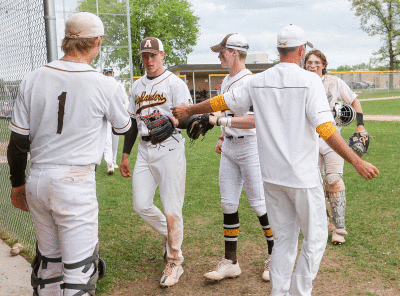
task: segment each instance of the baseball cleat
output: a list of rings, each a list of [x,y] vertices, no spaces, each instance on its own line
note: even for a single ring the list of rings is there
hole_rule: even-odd
[[[107,165],[107,171],[109,175],[112,175],[114,172],[114,167],[112,163],[108,164]]]
[[[184,273],[183,269],[181,265],[176,265],[175,263],[169,262],[167,264],[162,277],[160,281],[160,286],[167,287],[173,286],[177,283],[178,283],[180,276]]]
[[[328,222],[328,231],[331,232],[335,231],[336,229],[336,227],[333,222]]]
[[[227,259],[223,258],[218,264],[216,268],[212,271],[205,274],[204,275],[205,278],[211,280],[221,280],[227,278],[231,278],[239,276],[241,273],[241,269],[240,269],[238,261],[234,265],[232,261],[232,260]]]
[[[332,243],[335,245],[340,245],[344,243],[345,243],[344,233],[343,235],[343,233],[339,233],[337,228],[336,230],[332,232]]]
[[[265,264],[264,271],[262,275],[262,279],[267,282],[270,281],[270,275],[269,271],[271,259],[271,255],[269,253],[265,262]]]

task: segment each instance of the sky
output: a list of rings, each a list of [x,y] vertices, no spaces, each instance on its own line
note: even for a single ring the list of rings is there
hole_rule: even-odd
[[[229,33],[242,33],[246,38],[250,47],[248,53],[267,53],[271,61],[277,59],[276,40],[277,33],[284,27],[290,24],[302,27],[305,31],[309,41],[326,55],[328,62],[328,68],[336,68],[341,65],[352,65],[369,62],[373,52],[377,51],[382,45],[379,36],[371,37],[360,29],[360,19],[354,15],[349,0],[240,0],[236,1],[230,0],[188,0],[192,5],[193,14],[200,17],[199,23],[200,33],[197,44],[189,55],[187,60],[188,64],[218,64],[219,60],[216,54],[210,51],[210,46],[217,44]],[[63,34],[63,12],[56,12],[59,45]],[[77,4],[77,0],[64,0],[65,11],[73,11]],[[56,11],[63,11],[63,0],[55,0]]]

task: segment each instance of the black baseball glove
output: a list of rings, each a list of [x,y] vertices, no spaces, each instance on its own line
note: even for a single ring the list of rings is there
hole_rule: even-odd
[[[189,118],[186,130],[189,137],[194,140],[198,139],[200,135],[206,136],[204,135],[215,126],[209,123],[209,113],[204,113],[206,114],[198,115],[193,115]]]
[[[367,131],[360,132],[362,133],[357,132],[350,136],[348,141],[347,142],[347,143],[356,153],[359,157],[361,157],[367,152],[369,145],[370,140],[370,136]],[[365,141],[365,145],[362,140],[364,137]]]
[[[169,138],[173,133],[175,130],[174,124],[170,118],[162,115],[159,119],[155,119],[151,121],[147,124],[147,127],[149,131],[150,140],[152,144],[157,144],[162,142]]]

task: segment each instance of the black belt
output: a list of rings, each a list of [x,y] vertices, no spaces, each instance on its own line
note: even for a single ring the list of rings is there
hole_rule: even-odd
[[[142,137],[142,141],[148,142],[151,141],[151,137],[149,136],[142,136],[141,139]],[[173,134],[179,134],[177,133],[181,134],[181,131],[179,131]]]
[[[230,139],[230,140],[234,138],[231,134],[230,136],[226,136],[226,138]],[[245,137],[246,136],[240,136],[236,138],[241,139]]]
[[[147,142],[151,140],[151,137],[149,136],[142,136],[142,140]]]

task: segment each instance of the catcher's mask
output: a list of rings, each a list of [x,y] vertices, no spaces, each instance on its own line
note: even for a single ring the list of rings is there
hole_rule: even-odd
[[[333,110],[335,122],[337,123],[337,125],[345,126],[349,124],[355,119],[356,115],[354,108],[350,105],[346,103],[341,102],[339,103],[335,103]]]

